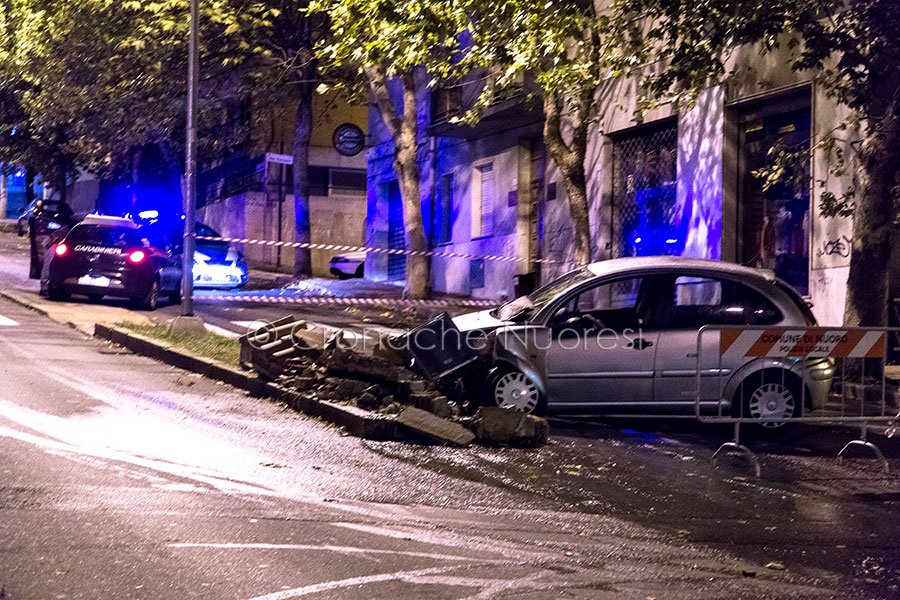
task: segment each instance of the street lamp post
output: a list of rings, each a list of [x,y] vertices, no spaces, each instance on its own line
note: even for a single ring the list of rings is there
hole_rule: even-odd
[[[193,270],[195,247],[196,174],[197,128],[198,76],[199,61],[198,40],[198,0],[190,0],[189,60],[188,65],[187,114],[187,134],[186,147],[184,227],[183,250],[182,307],[182,316],[193,317]]]

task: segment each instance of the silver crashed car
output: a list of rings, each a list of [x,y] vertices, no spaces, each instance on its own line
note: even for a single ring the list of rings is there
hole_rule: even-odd
[[[453,323],[469,338],[483,337],[490,355],[489,400],[503,407],[532,412],[674,415],[694,413],[697,403],[698,332],[702,326],[815,326],[814,317],[800,296],[772,273],[724,262],[662,256],[608,260],[574,270],[527,296],[513,300],[493,310],[457,316]],[[701,411],[757,418],[762,426],[775,427],[806,409],[820,408],[826,402],[835,368],[829,359],[744,358],[719,363],[717,331],[703,335]]]

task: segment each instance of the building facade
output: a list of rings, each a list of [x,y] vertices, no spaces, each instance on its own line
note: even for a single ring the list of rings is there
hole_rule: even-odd
[[[625,80],[601,101],[603,108],[592,132],[586,164],[593,260],[664,254],[731,261],[773,270],[813,303],[816,316],[824,324],[842,323],[852,240],[852,219],[822,217],[817,199],[824,190],[840,196],[850,185],[849,175],[836,176],[830,172],[830,155],[820,148],[792,162],[778,183],[766,188],[754,172],[767,166],[770,154],[783,149],[802,151],[828,135],[847,116],[844,109],[819,90],[812,76],[791,71],[785,56],[763,54],[748,46],[733,54],[729,81],[702,93],[689,109],[664,105],[646,114],[638,111],[634,86]],[[473,258],[433,258],[431,286],[434,291],[501,299],[513,296],[516,276],[534,271],[542,283],[572,268],[572,227],[561,176],[543,147],[541,111],[522,99],[491,107],[476,127],[453,125],[448,117],[454,106],[465,105],[466,87],[448,93],[437,91],[420,103],[422,204],[432,249],[474,256],[500,255],[522,259],[518,262]],[[372,148],[369,152],[367,240],[371,246],[403,246],[402,210],[392,164],[392,145],[376,112],[371,113]],[[369,258],[366,276],[382,280],[402,280],[403,270],[400,259]]]
[[[294,107],[287,107],[283,114],[275,113],[267,124],[255,127],[247,150],[232,159],[210,167],[200,175],[198,183],[198,218],[226,237],[292,242],[296,240],[291,148],[293,143]],[[311,239],[313,243],[363,245],[366,211],[366,141],[368,118],[367,107],[350,104],[337,97],[317,96],[314,100],[314,123],[309,156],[310,206]],[[294,250],[260,245],[246,245],[244,252],[251,267],[292,273],[294,265]],[[313,276],[328,276],[332,251],[312,250]]]

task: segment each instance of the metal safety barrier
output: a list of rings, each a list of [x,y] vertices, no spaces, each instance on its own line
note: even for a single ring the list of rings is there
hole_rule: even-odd
[[[373,247],[333,244],[298,242],[288,242],[256,239],[206,236],[194,236],[197,241],[211,241],[264,246],[269,247],[301,248],[316,250],[324,250],[340,252],[364,252],[377,254],[465,259],[507,262],[517,262],[538,263],[558,265],[574,265],[574,261],[559,261],[548,259],[536,259],[496,255],[483,255],[441,251],[417,251],[395,248]]]
[[[743,455],[759,477],[760,464],[753,452],[741,442],[741,426],[773,429],[799,423],[859,426],[859,437],[848,442],[837,454],[839,462],[849,449],[857,447],[868,449],[888,473],[889,465],[880,449],[867,438],[869,425],[885,425],[887,435],[892,435],[900,418],[900,394],[897,381],[888,378],[888,340],[900,331],[896,328],[756,327],[737,327],[705,326],[697,334],[696,359],[695,415],[702,423],[734,425],[733,439],[721,445],[713,456],[713,461],[725,454]]]

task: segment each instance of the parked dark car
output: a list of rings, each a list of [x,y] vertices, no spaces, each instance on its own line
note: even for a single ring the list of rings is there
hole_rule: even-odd
[[[35,199],[28,203],[23,209],[17,220],[17,232],[19,236],[25,236],[28,232],[31,219],[41,213],[50,216],[58,212],[60,205],[59,201],[53,200]]]
[[[41,200],[33,201],[26,206],[18,220],[18,232],[20,236],[29,235],[30,259],[29,277],[33,279],[39,279],[43,268],[43,261],[46,251],[50,244],[50,239],[67,230],[76,221],[68,204],[53,200]]]
[[[140,226],[128,219],[102,216],[90,216],[66,232],[56,236],[48,247],[41,278],[41,292],[53,300],[65,300],[72,294],[86,295],[95,301],[107,296],[130,298],[140,309],[155,310],[160,297],[167,297],[173,303],[180,303],[181,255],[165,237],[158,235],[150,228]]]

